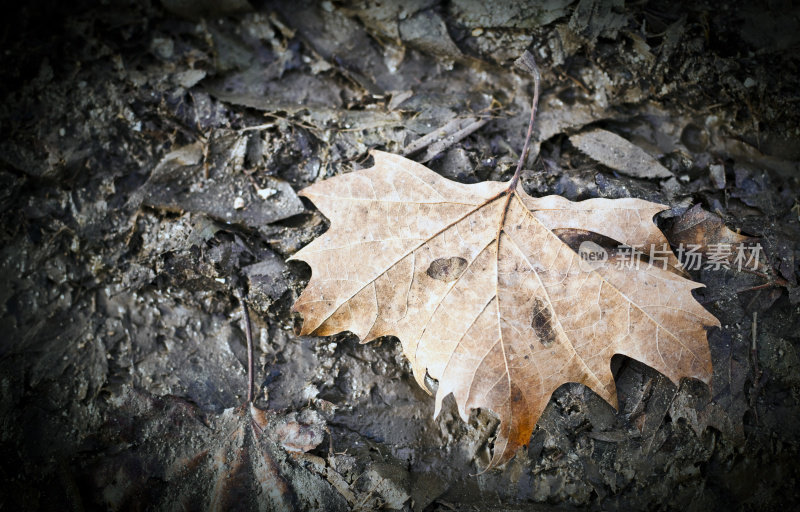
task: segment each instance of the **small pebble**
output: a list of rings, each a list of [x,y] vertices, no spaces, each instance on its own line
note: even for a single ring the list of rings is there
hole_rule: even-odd
[[[257,194],[257,195],[263,199],[267,199],[277,193],[277,190],[272,188],[264,188],[262,189],[258,189]]]
[[[234,201],[233,205],[234,209],[240,209],[244,208],[245,204],[245,200],[241,197],[237,197]]]
[[[471,31],[471,35],[474,37],[478,37],[482,35],[484,31],[482,28],[478,27],[476,27]]]
[[[725,172],[724,166],[719,164],[709,165],[709,176],[711,181],[715,188],[720,189],[724,189],[726,185],[726,181]]]

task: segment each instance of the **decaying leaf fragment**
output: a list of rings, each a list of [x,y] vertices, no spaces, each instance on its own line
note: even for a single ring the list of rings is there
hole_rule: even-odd
[[[752,263],[752,268],[764,271],[768,270],[759,260],[759,254],[755,251],[754,246],[756,239],[730,230],[719,216],[703,209],[700,204],[696,204],[679,217],[668,232],[673,245],[694,248],[701,254],[706,255],[712,252],[717,247],[726,248],[726,252],[721,256],[733,267],[737,267],[735,261],[738,257]]]
[[[316,412],[309,410],[284,415],[248,404],[226,410],[220,415],[205,412],[192,403],[170,395],[159,397],[132,388],[114,400],[118,408],[99,429],[98,438],[109,440],[104,451],[98,454],[79,478],[96,491],[90,495],[99,501],[88,503],[90,509],[117,510],[257,510],[279,511],[319,509],[319,502],[325,503],[325,510],[341,511],[350,509],[338,488],[320,471],[296,461],[304,459],[298,453],[312,449],[322,443],[325,422]]]
[[[553,391],[566,382],[582,382],[616,407],[616,390],[609,363],[613,354],[624,354],[653,367],[677,383],[684,376],[711,382],[711,362],[705,329],[719,322],[692,297],[691,290],[703,286],[656,266],[619,266],[608,264],[581,265],[580,256],[553,231],[578,228],[624,244],[666,247],[668,243],[651,218],[667,207],[638,199],[595,199],[573,202],[558,196],[535,198],[526,194],[515,178],[509,183],[489,182],[467,185],[449,181],[417,163],[397,155],[373,151],[374,167],[319,182],[302,191],[332,223],[330,229],[292,257],[310,264],[313,277],[293,307],[305,318],[301,334],[328,335],[350,330],[364,342],[386,335],[398,336],[422,389],[426,373],[439,381],[434,410],[439,413],[443,398],[452,392],[464,421],[475,407],[491,409],[501,419],[490,467],[506,462],[528,440]]]
[[[666,178],[672,176],[671,172],[663,166],[653,157],[637,146],[620,136],[602,129],[596,129],[570,136],[570,142],[587,155],[596,161],[625,175],[643,178]]]

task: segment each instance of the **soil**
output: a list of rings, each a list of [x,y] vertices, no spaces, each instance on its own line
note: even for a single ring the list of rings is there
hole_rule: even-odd
[[[800,255],[799,9],[788,2],[646,2],[549,0],[545,2],[438,0],[381,3],[224,1],[58,2],[40,0],[4,6],[0,128],[0,483],[0,510],[166,509],[355,510],[540,510],[583,508],[610,510],[769,510],[796,507],[800,429],[800,292],[797,284]],[[689,379],[676,386],[653,369],[618,355],[612,361],[621,402],[618,412],[581,384],[566,384],[555,392],[526,449],[502,468],[486,471],[497,421],[489,411],[478,411],[464,424],[450,398],[437,419],[432,398],[416,385],[394,337],[362,345],[354,336],[300,337],[291,305],[311,276],[307,265],[285,260],[327,228],[327,220],[296,193],[309,183],[370,165],[369,149],[409,154],[445,177],[466,183],[510,178],[522,147],[532,95],[532,78],[512,63],[528,48],[541,68],[543,92],[532,151],[521,179],[528,193],[580,199],[638,197],[671,206],[656,219],[676,246],[697,206],[763,247],[761,265],[749,272],[726,267],[691,270],[692,278],[706,285],[695,295],[723,324],[708,333],[715,371],[711,388]],[[636,166],[595,161],[575,144],[596,128],[614,133],[658,160],[659,172],[637,175]],[[247,355],[242,300],[251,313],[255,348],[256,406],[247,406]],[[434,146],[411,145],[428,134]]]

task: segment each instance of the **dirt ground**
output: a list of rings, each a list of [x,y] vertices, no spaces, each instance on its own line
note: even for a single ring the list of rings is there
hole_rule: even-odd
[[[797,462],[800,437],[800,323],[799,319],[800,193],[800,9],[789,2],[629,2],[618,0],[335,2],[192,1],[56,2],[41,0],[4,6],[0,126],[0,510],[171,510],[175,509],[308,510],[541,510],[583,508],[610,510],[783,510],[799,503]],[[355,336],[299,337],[291,305],[311,276],[307,265],[284,261],[327,228],[327,220],[295,193],[312,182],[370,165],[369,148],[401,153],[426,134],[441,142],[409,154],[440,174],[461,183],[509,179],[523,144],[532,92],[532,78],[512,63],[528,48],[543,71],[541,110],[522,181],[531,195],[559,194],[571,199],[637,197],[671,206],[656,219],[675,246],[693,205],[720,217],[731,230],[755,237],[763,249],[762,266],[752,272],[721,268],[691,271],[706,286],[695,295],[723,324],[708,334],[714,367],[713,387],[686,379],[677,387],[651,368],[618,355],[612,361],[621,402],[618,412],[581,384],[567,384],[556,390],[526,449],[502,468],[486,471],[497,420],[485,410],[463,423],[451,398],[435,420],[433,399],[416,385],[394,337],[361,346]],[[579,149],[574,136],[601,127],[656,157],[668,173],[650,178],[613,161],[604,166]],[[247,357],[240,296],[252,313],[257,407],[245,406]],[[698,232],[701,240],[723,233],[710,222]]]

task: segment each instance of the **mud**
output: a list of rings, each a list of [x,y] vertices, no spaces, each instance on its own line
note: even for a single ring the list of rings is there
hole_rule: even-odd
[[[0,115],[0,333],[0,508],[17,510],[202,508],[360,510],[550,510],[554,508],[694,510],[787,508],[800,502],[796,489],[800,412],[798,289],[800,138],[797,8],[782,2],[666,4],[555,0],[535,3],[499,2],[489,11],[482,2],[421,0],[401,3],[219,2],[56,3],[43,1],[5,6]],[[291,305],[310,277],[308,266],[285,260],[327,228],[327,220],[296,192],[312,182],[369,165],[371,148],[409,155],[450,179],[466,183],[510,178],[523,145],[532,91],[531,78],[512,63],[529,48],[542,68],[543,92],[534,141],[521,181],[530,195],[560,194],[570,199],[638,197],[671,206],[657,220],[667,233],[698,203],[733,231],[754,237],[764,250],[757,272],[705,268],[690,273],[706,286],[695,295],[723,324],[708,335],[715,369],[711,388],[692,380],[677,387],[652,369],[619,355],[611,361],[619,391],[619,412],[580,384],[567,384],[556,390],[527,447],[502,469],[486,471],[497,421],[488,411],[476,411],[465,424],[449,397],[439,418],[433,419],[433,398],[416,384],[394,338],[363,345],[349,335],[298,337]],[[657,159],[655,173],[594,159],[569,141],[600,129],[628,141],[613,151],[640,150]],[[254,323],[257,409],[245,407],[247,354],[238,292],[243,292]]]

